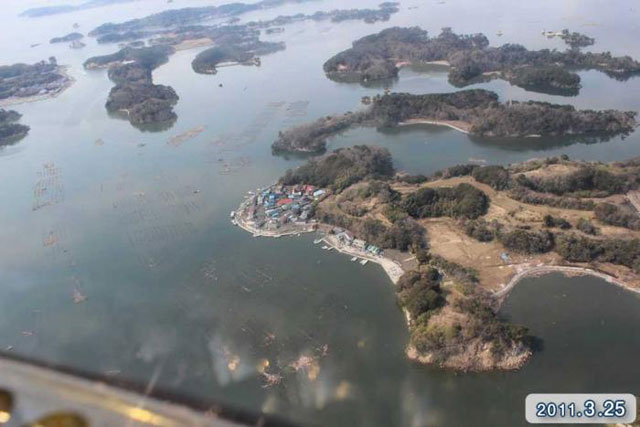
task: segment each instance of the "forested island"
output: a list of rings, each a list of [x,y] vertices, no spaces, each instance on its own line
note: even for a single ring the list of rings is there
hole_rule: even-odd
[[[82,34],[77,32],[73,32],[63,36],[59,37],[55,37],[50,40],[50,44],[52,44],[70,42],[81,40],[85,36]]]
[[[56,95],[71,85],[73,80],[64,73],[63,68],[58,65],[55,57],[51,57],[48,61],[43,61],[33,64],[27,64],[19,63],[11,65],[0,66],[0,105],[27,101],[31,98],[40,97],[48,97]]]
[[[388,19],[391,14],[398,12],[397,3],[387,2],[380,4],[377,9],[353,9],[282,16],[266,21],[253,21],[245,24],[199,25],[200,21],[213,18],[235,18],[244,13],[267,8],[272,8],[290,2],[301,2],[309,0],[263,0],[254,4],[234,3],[217,6],[195,7],[169,10],[118,24],[106,23],[92,30],[89,35],[97,38],[98,43],[106,43],[130,41],[144,46],[142,39],[148,39],[149,47],[136,47],[128,46],[113,54],[88,59],[85,63],[85,69],[110,68],[109,76],[116,84],[109,96],[107,107],[109,112],[126,115],[132,124],[139,125],[173,121],[176,117],[172,110],[179,97],[171,87],[152,84],[151,72],[154,68],[167,61],[167,57],[177,50],[201,46],[214,45],[196,56],[192,63],[193,71],[203,74],[216,74],[220,66],[238,64],[260,66],[260,56],[285,49],[283,42],[260,41],[260,30],[306,20],[330,20],[337,22],[348,20],[362,20],[369,22]],[[135,64],[124,64],[131,61]]]
[[[30,129],[28,126],[17,123],[16,122],[20,120],[21,116],[17,111],[0,109],[0,146],[7,145],[14,143],[26,136]]]
[[[75,5],[68,4],[37,7],[28,9],[21,13],[20,16],[32,17],[40,17],[58,14],[68,13],[104,6],[111,4],[132,2],[137,0],[88,0],[88,1]]]
[[[517,369],[527,361],[535,349],[535,340],[523,326],[510,324],[500,319],[497,309],[511,288],[523,277],[557,271],[572,275],[591,274],[633,290],[640,290],[640,222],[637,217],[640,204],[640,159],[608,164],[570,160],[567,156],[529,161],[507,167],[497,166],[457,165],[429,176],[395,173],[389,151],[364,145],[337,150],[286,172],[277,184],[257,194],[235,213],[236,221],[249,230],[269,229],[269,235],[277,236],[280,228],[292,234],[297,230],[307,231],[310,225],[326,234],[325,240],[339,251],[381,263],[396,285],[398,302],[407,315],[411,335],[407,353],[411,359],[459,370]],[[394,263],[404,269],[404,274],[394,279],[385,264]],[[414,261],[408,262],[404,252],[411,252]]]
[[[335,55],[324,64],[324,70],[329,78],[338,81],[366,83],[375,80],[397,77],[400,66],[411,64],[438,62],[450,65],[449,82],[456,87],[461,87],[474,83],[499,78],[530,91],[562,95],[576,95],[580,87],[580,79],[575,70],[598,70],[615,79],[624,80],[640,72],[640,63],[628,56],[614,57],[608,52],[601,53],[581,52],[580,47],[592,44],[593,39],[578,33],[563,32],[562,38],[572,47],[566,51],[548,50],[531,51],[520,45],[508,44],[498,47],[491,47],[487,38],[483,34],[459,35],[445,27],[437,37],[429,37],[427,32],[418,27],[406,28],[395,27],[355,40],[351,48]]]
[[[301,14],[281,16],[265,21],[252,21],[245,24],[199,25],[197,23],[206,19],[235,17],[245,13],[261,9],[275,7],[293,0],[264,0],[255,4],[232,3],[224,5],[170,10],[118,24],[103,24],[93,30],[88,34],[97,38],[98,43],[107,43],[128,41],[149,38],[152,45],[169,45],[178,48],[211,44],[215,46],[199,54],[191,65],[195,72],[205,74],[215,74],[219,65],[223,63],[250,65],[260,65],[259,56],[285,49],[283,42],[268,42],[260,40],[260,31],[305,20],[342,22],[348,20],[362,20],[366,22],[375,22],[379,20],[388,20],[390,15],[398,11],[397,3],[382,3],[378,9],[341,9],[307,15]]]
[[[199,53],[192,62],[192,68],[196,73],[205,74],[217,74],[217,68],[223,64],[260,65],[260,60],[259,56],[282,50],[286,47],[283,42],[267,42],[259,40],[259,31],[255,30],[248,30],[244,31],[230,32],[214,38],[216,41],[217,46],[205,50]]]
[[[170,123],[178,119],[173,109],[179,98],[175,91],[169,86],[153,84],[152,71],[168,61],[168,56],[174,52],[173,48],[169,46],[152,46],[138,49],[127,47],[113,54],[90,58],[85,62],[84,67],[88,69],[108,68],[108,76],[116,84],[110,91],[106,104],[108,112],[124,114],[132,124],[137,126],[155,123]]]
[[[637,125],[635,112],[611,110],[596,111],[592,110],[578,110],[569,105],[560,105],[533,101],[500,103],[497,94],[483,89],[473,89],[451,93],[418,95],[402,93],[394,93],[373,97],[372,104],[360,111],[321,118],[314,122],[297,126],[279,133],[277,140],[272,145],[273,153],[298,152],[321,152],[326,150],[326,139],[353,127],[371,126],[383,128],[415,123],[427,123],[445,125],[470,134],[487,137],[568,136],[588,136],[606,138],[631,133]]]
[[[89,35],[95,37],[104,36],[108,34],[139,33],[170,33],[177,29],[195,30],[217,28],[213,26],[198,26],[197,23],[214,18],[235,18],[243,14],[259,10],[270,9],[289,3],[300,3],[312,0],[263,0],[252,4],[240,3],[231,3],[218,6],[193,7],[169,10],[157,13],[138,19],[130,20],[119,24],[109,23],[103,24],[91,31]],[[378,9],[341,9],[325,12],[317,12],[310,15],[300,14],[288,16],[280,16],[270,21],[255,21],[244,24],[251,28],[276,26],[309,19],[318,21],[327,19],[337,22],[348,20],[363,20],[370,23],[389,19],[390,15],[398,11],[397,3],[391,2],[380,3]]]

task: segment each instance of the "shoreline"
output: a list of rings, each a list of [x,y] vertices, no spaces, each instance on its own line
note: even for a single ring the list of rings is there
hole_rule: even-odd
[[[636,294],[640,294],[640,289],[633,287],[609,274],[583,267],[575,266],[544,265],[531,267],[518,272],[512,277],[504,288],[491,294],[501,305],[518,283],[524,279],[530,277],[539,277],[553,273],[562,273],[565,277],[586,276],[593,276],[601,279],[609,283]]]
[[[393,284],[396,285],[399,279],[404,272],[400,265],[391,259],[381,256],[375,256],[365,252],[357,250],[352,247],[340,244],[334,236],[326,234],[320,240],[340,253],[351,256],[355,256],[359,258],[368,260],[381,266]],[[255,237],[267,237],[278,238],[286,236],[297,235],[305,233],[317,232],[322,228],[331,228],[326,224],[309,224],[308,227],[281,232],[277,231],[267,231],[260,229],[254,227],[243,220],[239,219],[241,216],[237,213],[242,210],[241,208],[235,211],[234,225],[250,233]]]
[[[532,267],[528,267],[515,273],[503,288],[490,294],[498,303],[498,309],[518,283],[528,277],[539,277],[554,273],[562,273],[565,277],[586,276],[593,276],[633,293],[640,295],[640,289],[631,286],[625,282],[609,274],[581,266],[559,265],[540,265]],[[335,236],[325,233],[321,240],[336,251],[349,256],[361,258],[380,265],[392,283],[396,285],[399,279],[405,272],[398,262],[383,256],[376,256],[340,243]],[[284,231],[267,231],[256,228],[241,219],[241,215],[246,203],[252,198],[248,198],[235,210],[233,223],[242,229],[250,233],[255,237],[269,237],[276,238],[320,231],[332,228],[329,224],[315,223],[310,224],[306,227]],[[408,313],[404,313],[409,325],[411,321]]]
[[[11,106],[42,101],[55,98],[71,87],[76,81],[76,79],[67,73],[68,66],[60,66],[58,71],[68,80],[60,88],[60,89],[54,92],[41,95],[34,95],[26,97],[12,97],[0,100],[0,108],[10,107]]]
[[[419,124],[424,124],[448,127],[452,129],[456,130],[465,134],[469,134],[471,133],[467,130],[450,122],[446,121],[431,120],[423,119],[410,119],[403,122],[398,123],[398,126],[409,126]],[[472,125],[468,124],[469,128]]]
[[[381,266],[393,284],[396,285],[399,279],[405,272],[397,262],[389,258],[382,256],[376,256],[371,254],[340,243],[335,236],[325,233],[320,240],[342,254],[353,256],[375,263]],[[248,204],[255,195],[244,200],[237,209],[233,211],[232,223],[245,231],[249,232],[255,237],[267,237],[278,238],[286,236],[322,231],[323,228],[328,229],[333,227],[327,224],[317,223],[306,224],[306,226],[285,231],[269,231],[256,228],[247,221],[244,220],[242,214]]]

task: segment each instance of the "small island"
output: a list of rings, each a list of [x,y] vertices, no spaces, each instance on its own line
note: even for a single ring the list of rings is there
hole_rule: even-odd
[[[253,192],[232,215],[232,222],[257,236],[277,237],[313,231],[321,235],[313,242],[346,254],[363,265],[369,262],[379,263],[396,286],[398,301],[406,316],[411,335],[406,355],[416,361],[462,371],[512,370],[523,366],[535,351],[535,340],[525,327],[508,323],[500,318],[498,309],[508,292],[524,277],[558,272],[568,275],[595,275],[614,284],[640,293],[640,159],[606,164],[570,160],[567,156],[530,161],[505,167],[495,166],[459,165],[428,176],[396,173],[387,149],[364,146],[355,146],[337,150],[286,173],[276,184]]]
[[[0,106],[4,106],[39,100],[56,96],[69,87],[75,81],[65,73],[64,67],[58,65],[55,57],[50,57],[48,61],[43,61],[33,64],[26,64],[20,63],[4,66],[0,66]]]
[[[258,40],[256,35],[255,39],[248,41],[241,41],[237,43],[229,43],[225,45],[213,47],[200,52],[192,62],[192,67],[195,72],[201,74],[216,74],[218,67],[234,65],[251,65],[260,66],[261,62],[259,56],[285,49],[285,45],[281,42],[266,42]]]
[[[15,111],[0,109],[0,146],[9,145],[18,141],[26,136],[30,129],[28,126],[17,123],[16,122],[20,120],[21,114]]]
[[[83,34],[76,32],[72,32],[72,33],[65,35],[65,36],[52,38],[50,41],[50,44],[63,43],[67,43],[80,40],[85,37],[84,36]]]
[[[451,93],[418,95],[402,93],[392,93],[370,99],[371,104],[359,111],[320,118],[314,122],[297,126],[279,133],[277,140],[272,145],[273,153],[301,152],[322,153],[326,148],[326,139],[351,128],[367,126],[384,128],[423,123],[448,126],[462,132],[485,137],[587,136],[604,139],[619,135],[625,135],[633,131],[637,125],[635,112],[625,112],[613,110],[596,111],[592,110],[578,110],[569,105],[560,105],[533,101],[500,103],[496,93],[481,89],[473,89]]]
[[[136,49],[129,47],[124,48],[114,54],[90,58],[83,64],[86,69],[108,68],[108,76],[116,84],[110,91],[106,105],[107,110],[111,113],[124,115],[134,126],[138,126],[161,123],[172,123],[178,118],[172,108],[180,98],[170,86],[153,84],[152,71],[168,61],[168,56],[175,51],[169,46],[155,46]]]
[[[418,27],[406,28],[395,27],[356,40],[351,48],[335,55],[324,64],[324,70],[329,78],[338,81],[367,83],[375,80],[395,78],[402,66],[413,64],[436,63],[450,66],[449,82],[456,87],[463,87],[470,84],[499,78],[530,91],[560,95],[576,95],[580,88],[580,78],[575,70],[598,70],[615,79],[624,80],[640,73],[640,63],[628,56],[614,57],[608,52],[601,53],[581,52],[580,47],[592,44],[593,39],[578,33],[562,32],[561,36],[572,48],[563,52],[545,49],[533,52],[518,44],[508,44],[498,47],[491,47],[487,38],[483,34],[459,35],[445,27],[437,37],[429,37],[427,32]]]

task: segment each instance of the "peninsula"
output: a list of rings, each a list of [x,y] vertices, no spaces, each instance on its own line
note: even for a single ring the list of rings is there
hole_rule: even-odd
[[[155,46],[136,49],[129,47],[124,48],[114,54],[89,58],[83,66],[87,69],[108,68],[108,76],[115,84],[109,94],[106,104],[106,108],[110,113],[123,114],[128,118],[132,125],[137,126],[155,123],[172,123],[178,118],[172,108],[180,98],[170,86],[153,84],[152,71],[168,61],[168,56],[175,51],[171,46]]]
[[[294,152],[323,152],[326,148],[326,139],[351,128],[366,126],[381,127],[393,127],[401,125],[424,123],[449,126],[462,132],[485,137],[569,136],[590,136],[604,139],[632,132],[637,125],[635,112],[611,110],[598,111],[590,110],[576,110],[573,106],[531,101],[500,103],[497,94],[483,89],[473,89],[451,93],[418,95],[402,93],[395,93],[373,97],[372,104],[357,112],[348,112],[342,115],[323,117],[314,122],[297,126],[279,133],[277,140],[272,145],[273,153]]]
[[[66,74],[63,67],[58,65],[55,57],[50,57],[48,61],[43,61],[33,64],[26,64],[20,63],[4,66],[0,66],[0,106],[4,106],[33,101],[56,96],[67,88],[71,86],[73,79]]]
[[[26,136],[30,128],[28,126],[17,123],[16,122],[20,120],[21,116],[17,111],[0,109],[0,146],[7,145],[14,143]]]
[[[525,327],[507,323],[500,318],[497,311],[506,294],[523,277],[557,271],[569,275],[591,274],[640,293],[640,159],[606,164],[570,160],[567,156],[530,161],[505,167],[495,166],[458,165],[429,176],[395,173],[390,155],[386,149],[364,146],[355,146],[329,153],[285,174],[276,184],[255,192],[232,214],[234,223],[258,236],[274,236],[313,231],[321,232],[325,250],[332,248],[353,256],[352,261],[380,263],[395,284],[399,303],[406,314],[411,335],[406,355],[415,360],[457,370],[475,370],[518,369],[532,356],[534,340]]]
[[[615,79],[624,80],[640,72],[640,63],[628,56],[614,57],[608,52],[601,53],[581,52],[580,47],[590,44],[592,39],[578,33],[562,33],[563,39],[572,47],[566,51],[548,50],[531,51],[520,45],[508,44],[498,47],[491,47],[487,38],[483,34],[459,35],[445,27],[437,37],[429,37],[427,32],[417,27],[407,28],[393,27],[355,41],[351,48],[339,53],[327,61],[323,67],[328,77],[337,81],[366,83],[370,81],[397,77],[399,68],[406,65],[437,62],[450,66],[449,82],[457,88],[479,82],[499,78],[530,91],[562,95],[576,95],[580,87],[580,78],[575,70],[598,70]]]

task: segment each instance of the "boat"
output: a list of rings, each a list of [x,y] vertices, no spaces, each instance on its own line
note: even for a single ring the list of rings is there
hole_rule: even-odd
[[[328,246],[327,251],[329,251],[333,250],[333,247],[329,247]]]
[[[352,257],[350,261],[353,262],[357,261],[358,258],[354,256],[355,257]]]
[[[239,225],[238,224],[237,221],[233,220],[231,220],[231,223],[235,226]]]
[[[318,243],[322,242],[323,239],[321,238],[317,239],[316,239],[312,242],[315,244],[320,244]]]
[[[328,250],[328,246],[324,245],[323,244],[322,249],[326,250],[327,248]]]
[[[231,211],[230,214],[230,218],[234,218],[235,216],[235,211]]]
[[[363,264],[363,266],[367,264],[368,262],[368,260],[366,259],[362,259],[364,260],[359,261],[362,266]]]

